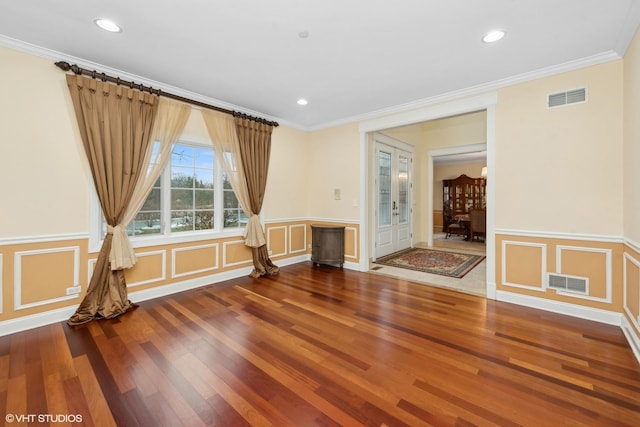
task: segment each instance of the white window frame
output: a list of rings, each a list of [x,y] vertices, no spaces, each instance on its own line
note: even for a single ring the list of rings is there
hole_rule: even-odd
[[[245,227],[223,228],[224,212],[223,172],[220,157],[216,151],[214,156],[215,160],[214,213],[214,229],[209,230],[186,231],[171,233],[170,209],[170,195],[171,179],[169,171],[170,164],[166,165],[160,178],[162,183],[161,188],[162,193],[161,200],[162,233],[142,236],[130,236],[130,241],[133,248],[138,248],[167,245],[233,237],[243,236]],[[89,252],[98,252],[103,244],[104,236],[101,229],[103,218],[99,200],[92,182],[90,186],[89,229]],[[180,144],[204,147],[213,149],[211,142],[205,138],[180,137],[175,144]],[[261,213],[260,220],[264,227],[263,215]]]

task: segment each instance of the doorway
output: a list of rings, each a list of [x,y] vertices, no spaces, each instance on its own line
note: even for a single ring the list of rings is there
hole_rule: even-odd
[[[374,257],[377,258],[408,248],[412,247],[412,211],[411,207],[412,199],[412,152],[401,142],[380,134],[375,134],[375,170],[374,186],[376,195],[375,210],[376,241]]]
[[[376,226],[375,207],[376,197],[373,179],[376,171],[375,160],[376,151],[374,134],[381,131],[482,110],[486,111],[486,142],[488,175],[487,180],[487,204],[485,249],[486,253],[485,290],[487,299],[496,299],[495,244],[495,184],[494,175],[495,149],[495,127],[497,95],[494,91],[444,102],[427,103],[423,106],[359,122],[361,166],[362,172],[360,210],[361,225],[360,242],[361,253],[359,269],[363,271],[370,271],[371,267],[370,263],[375,257]],[[427,203],[424,192],[419,193],[413,203]],[[419,176],[422,172],[413,170],[417,180],[432,179],[432,177]],[[427,187],[433,198],[433,183]],[[432,218],[429,218],[429,229],[433,227]],[[418,151],[419,156],[424,155]]]

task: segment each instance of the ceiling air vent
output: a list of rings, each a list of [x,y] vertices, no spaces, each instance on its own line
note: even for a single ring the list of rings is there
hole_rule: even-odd
[[[578,103],[582,103],[586,102],[586,87],[577,89],[561,92],[548,95],[548,108],[552,108]]]
[[[588,294],[588,278],[565,275],[557,273],[548,273],[548,287],[555,290],[560,291],[572,292],[573,293]]]

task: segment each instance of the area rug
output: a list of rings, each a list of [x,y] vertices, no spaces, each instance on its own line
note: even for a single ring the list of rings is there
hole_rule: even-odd
[[[457,278],[462,278],[485,258],[485,256],[465,254],[460,253],[419,248],[411,248],[376,259],[375,263],[379,264],[408,269],[434,274]]]

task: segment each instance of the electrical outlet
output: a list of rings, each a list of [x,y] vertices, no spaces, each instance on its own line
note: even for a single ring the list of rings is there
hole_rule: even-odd
[[[75,287],[70,287],[66,288],[66,295],[73,295],[81,293],[81,287],[79,286],[73,286]]]
[[[339,188],[335,188],[337,189],[334,189],[334,199],[337,200],[341,200],[341,190]]]

